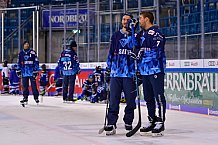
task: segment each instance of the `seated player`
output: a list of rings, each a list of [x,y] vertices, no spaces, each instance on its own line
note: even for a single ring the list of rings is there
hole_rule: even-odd
[[[19,89],[20,79],[16,72],[17,68],[17,64],[13,64],[12,66],[12,70],[10,72],[10,78],[9,76],[10,80],[9,78],[10,82],[10,94],[14,94],[15,95],[19,94]]]

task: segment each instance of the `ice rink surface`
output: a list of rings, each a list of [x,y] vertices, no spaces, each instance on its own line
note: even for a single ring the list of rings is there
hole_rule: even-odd
[[[218,117],[176,111],[168,110],[167,113],[166,130],[163,137],[141,136],[138,131],[134,136],[128,138],[125,136],[126,132],[124,128],[123,117],[123,112],[125,104],[121,105],[120,115],[117,126],[117,134],[113,136],[107,136],[103,133],[99,135],[98,130],[103,127],[105,111],[105,104],[91,104],[88,102],[77,101],[76,103],[63,103],[61,97],[44,97],[43,102],[37,106],[33,100],[33,96],[29,96],[29,104],[24,109],[19,103],[23,96],[6,96],[0,95],[0,145],[218,145]],[[142,123],[145,124],[147,114],[146,107],[142,106]],[[137,110],[136,109],[135,114],[134,127],[138,120]]]

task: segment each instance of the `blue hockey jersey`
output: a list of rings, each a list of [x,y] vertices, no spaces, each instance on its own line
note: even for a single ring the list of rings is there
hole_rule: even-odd
[[[18,85],[20,81],[19,77],[17,75],[16,70],[12,69],[10,72],[10,78],[9,76],[10,81],[10,85],[14,86],[12,85]]]
[[[111,38],[111,43],[109,52],[107,60],[107,68],[110,69],[111,73],[110,76],[113,77],[133,77],[133,76],[135,72],[134,65],[134,61],[135,60],[131,59],[130,53],[133,51],[132,36],[129,36],[121,30],[114,33]]]
[[[60,69],[58,65],[55,69],[54,74],[54,81],[56,82],[60,82],[61,83],[63,79],[61,75]]]
[[[61,57],[60,55],[58,66],[59,65],[61,72],[62,70],[63,75],[70,76],[68,75],[73,75],[77,74],[80,69],[79,64],[79,62],[76,52],[71,49],[66,49],[61,53]]]
[[[101,71],[96,71],[95,69],[94,74],[93,72],[95,79],[94,77],[95,82],[99,83],[98,84],[98,86],[100,86],[104,85],[104,73]]]
[[[141,58],[138,63],[138,68],[142,76],[143,75],[150,75],[158,73],[164,73],[166,65],[165,46],[165,41],[166,41],[164,36],[159,30],[156,26],[152,26],[152,27],[145,31],[145,30],[140,31],[138,35],[137,34],[137,38],[141,39],[139,41],[140,47],[139,56],[141,56]]]
[[[46,71],[42,71],[40,75],[40,86],[46,86],[48,83],[48,72]]]
[[[18,69],[20,69],[22,74],[22,77],[26,77],[33,76],[33,72],[39,70],[39,62],[35,51],[31,49],[24,49],[20,51],[18,58]]]

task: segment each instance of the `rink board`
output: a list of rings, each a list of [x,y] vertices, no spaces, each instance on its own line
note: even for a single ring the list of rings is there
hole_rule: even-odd
[[[185,111],[210,115],[218,115],[218,72],[218,60],[204,60],[200,59],[198,60],[179,60],[167,61],[167,66],[165,78],[165,95],[168,103],[167,108],[174,110]],[[93,72],[95,66],[100,65],[105,69],[106,63],[81,63],[81,67],[82,71],[76,78],[75,87],[75,95],[80,94],[82,90],[82,86],[83,82],[87,79],[88,75]],[[49,76],[49,82],[48,87],[54,82],[54,69],[57,64],[47,64],[49,69],[48,68]],[[48,90],[48,95],[52,97],[55,93],[55,85]],[[2,77],[0,77],[1,84],[0,89],[2,89]],[[37,83],[39,82],[39,78],[37,78]],[[141,88],[141,95],[142,93],[143,90]],[[141,96],[142,101],[144,96]]]

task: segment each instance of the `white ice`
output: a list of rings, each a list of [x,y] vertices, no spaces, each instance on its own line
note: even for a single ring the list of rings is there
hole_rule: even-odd
[[[113,136],[107,136],[103,132],[100,136],[97,131],[103,127],[105,111],[105,104],[91,104],[87,102],[78,101],[73,104],[64,104],[61,97],[44,97],[43,102],[37,106],[33,100],[33,96],[29,96],[29,104],[24,109],[19,103],[23,96],[6,96],[0,95],[0,145],[218,145],[218,117],[168,110],[167,113],[166,130],[163,137],[141,136],[138,131],[134,136],[128,138],[125,136],[126,132],[124,128],[123,117],[123,112],[125,105],[121,105],[120,115],[117,126],[117,134]],[[142,121],[145,125],[147,113],[146,107],[142,106]],[[137,109],[135,115],[134,125],[137,123],[138,119]]]

